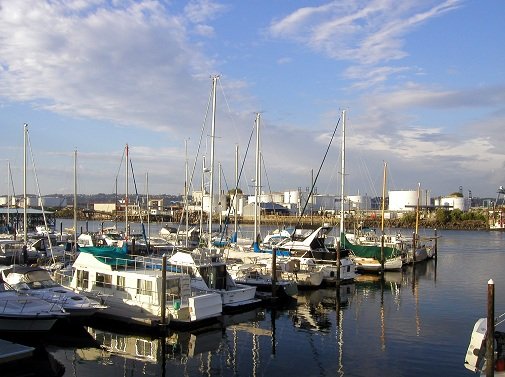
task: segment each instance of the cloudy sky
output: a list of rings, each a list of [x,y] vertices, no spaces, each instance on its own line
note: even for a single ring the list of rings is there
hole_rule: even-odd
[[[234,186],[236,144],[242,161],[247,151],[240,185],[246,193],[253,191],[255,137],[248,144],[257,112],[261,113],[262,188],[267,192],[309,187],[319,170],[333,131],[338,128],[316,182],[318,193],[338,194],[340,175],[341,111],[346,108],[346,193],[381,195],[383,162],[388,163],[388,186],[389,190],[416,189],[418,182],[435,197],[462,190],[466,197],[470,189],[474,197],[495,197],[498,187],[505,184],[505,47],[504,1],[422,0],[293,1],[289,0],[228,1],[0,0],[0,172],[0,195],[13,186],[16,195],[23,191],[23,124],[28,123],[28,192],[42,194],[73,193],[73,154],[77,151],[78,192],[88,194],[125,192],[124,150],[127,143],[138,194],[183,193],[186,161],[193,174],[192,188],[200,189],[203,154],[210,166],[211,117],[209,103],[213,75],[218,75],[216,104],[215,172],[222,163],[221,185],[224,190]],[[130,172],[129,192],[135,191]],[[13,185],[7,180],[9,164]]]

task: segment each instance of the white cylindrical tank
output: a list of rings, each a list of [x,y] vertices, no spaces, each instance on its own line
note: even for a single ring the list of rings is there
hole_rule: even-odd
[[[350,195],[346,197],[351,209],[356,210],[367,210],[371,209],[371,198],[367,196],[361,195]]]
[[[449,196],[451,197],[447,197],[437,198],[435,201],[435,206],[445,207],[449,210],[458,209],[462,211],[468,211],[470,207],[470,200],[463,197],[455,197]]]
[[[284,203],[298,204],[300,199],[300,192],[296,190],[291,190],[293,191],[288,191],[284,192]]]
[[[389,205],[388,210],[393,211],[414,211],[418,203],[418,190],[400,190],[398,191],[389,191]],[[430,199],[426,190],[420,190],[419,205],[422,207],[430,204]]]

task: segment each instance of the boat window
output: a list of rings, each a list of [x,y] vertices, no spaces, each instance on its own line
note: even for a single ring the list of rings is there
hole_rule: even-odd
[[[137,294],[150,295],[152,292],[152,282],[147,280],[139,279],[137,279]]]
[[[117,276],[116,289],[119,291],[125,291],[125,277],[123,276]]]
[[[112,276],[107,274],[100,273],[96,273],[96,286],[99,287],[111,288],[112,282]]]
[[[86,289],[87,287],[88,289],[89,279],[89,272],[84,270],[77,270],[77,287]]]
[[[216,266],[201,267],[200,272],[201,275],[204,280],[209,288],[214,289],[226,289],[226,274],[227,274],[225,265],[218,265]]]
[[[180,296],[180,288],[179,279],[168,279],[166,283],[167,294],[171,296]]]
[[[115,340],[115,348],[120,351],[122,352],[126,352],[127,350],[127,342],[125,337],[122,337],[118,336]]]
[[[142,339],[136,339],[136,343],[135,345],[136,351],[136,355],[139,356],[150,358],[154,358],[153,355],[153,347],[152,342]]]

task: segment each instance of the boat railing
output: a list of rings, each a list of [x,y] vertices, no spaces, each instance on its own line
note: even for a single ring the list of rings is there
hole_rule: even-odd
[[[0,313],[6,313],[8,309],[13,307],[12,302],[17,306],[20,305],[18,309],[20,313],[24,313],[33,309],[28,305],[33,303],[33,298],[26,296],[15,296],[11,299],[2,300],[2,305],[0,308]],[[62,311],[61,305],[55,302],[51,302],[43,301],[51,305],[49,309],[42,311],[49,312],[53,312],[57,311],[58,312]]]

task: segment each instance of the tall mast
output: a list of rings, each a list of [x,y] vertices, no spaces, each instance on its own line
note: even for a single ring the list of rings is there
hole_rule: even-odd
[[[255,195],[254,218],[254,242],[256,242],[259,230],[258,225],[258,214],[259,196],[260,174],[260,113],[257,113],[255,121],[256,125],[256,147],[255,170]]]
[[[129,151],[128,144],[126,144],[125,149],[125,154],[126,158],[125,163],[125,239],[127,240],[129,235],[128,224],[128,194],[129,190],[128,183],[128,171],[129,155]]]
[[[11,176],[10,161],[8,161],[7,168],[7,183],[8,181],[7,190],[7,227],[10,223],[10,199],[11,201],[10,192],[10,186],[11,180],[10,182]]]
[[[346,110],[342,110],[342,131],[341,154],[341,198],[340,229],[340,243],[342,247],[344,245],[342,236],[344,232],[344,204],[345,194],[344,190],[345,184],[345,132]]]
[[[73,168],[74,172],[74,188],[73,207],[73,217],[74,239],[74,251],[78,250],[77,249],[77,151],[75,148],[74,153],[74,164]]]
[[[238,206],[238,183],[239,185],[238,166],[239,150],[238,143],[235,147],[235,178],[236,186],[235,184],[234,205],[234,228],[235,236],[238,238]]]
[[[221,184],[222,166],[220,161],[218,164],[218,193],[219,191],[218,198],[219,218],[219,230],[221,233],[222,229],[222,215],[221,198],[221,194],[222,188]]]
[[[188,246],[188,238],[189,218],[188,197],[188,163],[187,142],[187,138],[185,141],[185,174],[184,195],[184,210],[186,219],[185,224],[185,232],[186,236],[185,243],[186,249]],[[203,192],[202,194],[202,199],[203,197]]]
[[[24,142],[23,175],[23,240],[25,245],[27,245],[27,228],[28,224],[27,217],[27,144],[28,124],[24,123]]]
[[[219,76],[212,76],[212,113],[211,136],[210,175],[209,192],[209,204],[208,233],[208,248],[210,249],[212,245],[212,221],[213,207],[213,203],[214,187],[213,189],[214,181],[213,183],[214,167],[215,131],[216,111],[216,87]]]
[[[148,172],[146,172],[146,198],[147,218],[147,237],[149,244],[150,242],[150,217],[149,192],[149,183]]]
[[[420,200],[420,183],[418,183],[417,197],[416,212],[415,232],[416,239],[417,238],[419,225],[419,218]]]
[[[385,211],[386,191],[387,168],[387,162],[384,162],[383,182],[382,198],[381,215],[381,234],[384,235],[384,231]]]

